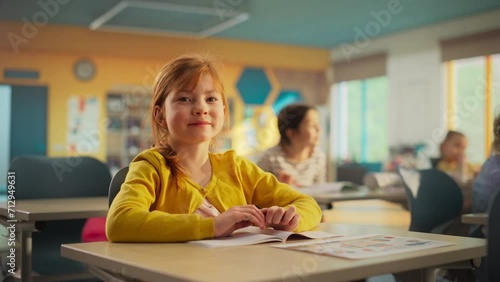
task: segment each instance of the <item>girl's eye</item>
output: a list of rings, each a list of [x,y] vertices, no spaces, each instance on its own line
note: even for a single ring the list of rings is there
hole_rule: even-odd
[[[189,102],[192,100],[186,97],[182,97],[178,99],[178,101],[185,102]]]
[[[211,97],[207,99],[207,101],[212,102],[216,102],[217,100],[217,98],[213,97]]]

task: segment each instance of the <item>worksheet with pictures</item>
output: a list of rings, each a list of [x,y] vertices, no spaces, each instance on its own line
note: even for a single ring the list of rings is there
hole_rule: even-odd
[[[376,234],[364,235],[364,236],[336,239],[328,239],[326,240],[301,243],[274,245],[272,247],[282,248],[292,250],[308,252],[324,255],[339,257],[350,259],[358,259],[367,258],[391,254],[408,252],[447,246],[453,245],[453,243],[442,241],[429,240],[417,238],[404,237]]]

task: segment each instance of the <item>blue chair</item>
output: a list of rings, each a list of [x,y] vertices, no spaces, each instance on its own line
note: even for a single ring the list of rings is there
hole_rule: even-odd
[[[411,222],[409,231],[466,236],[469,227],[460,223],[463,203],[463,198],[462,193],[458,185],[452,178],[442,171],[435,169],[426,169],[422,170],[399,168],[398,170],[404,184],[411,216]],[[450,281],[474,281],[473,272],[469,265],[456,264],[448,266],[445,278]]]
[[[375,173],[382,172],[383,170],[383,164],[380,162],[363,162],[359,164],[361,165],[361,166],[366,168],[367,170],[367,172]]]
[[[111,182],[109,186],[108,201],[108,208],[112,203],[114,199],[120,190],[123,183],[124,182],[129,169],[129,167],[128,166],[119,170],[113,177]]]
[[[399,173],[403,180],[410,210],[411,216],[411,222],[409,230],[418,232],[435,233],[443,234],[450,225],[460,218],[462,209],[463,197],[460,189],[455,181],[448,175],[436,169],[430,169],[420,170],[399,168]]]
[[[493,282],[500,281],[500,189],[492,199],[489,211],[488,225],[487,228],[488,232],[487,237],[488,237],[487,246],[487,255],[486,264],[488,281]]]
[[[430,161],[432,168],[437,168],[437,166],[439,162],[442,159],[438,158],[430,158]]]
[[[11,162],[9,170],[16,172],[16,199],[44,199],[107,196],[111,176],[108,167],[103,163],[91,157],[52,158],[43,156],[22,156],[16,158]],[[34,226],[41,232],[34,232],[32,238],[32,270],[42,275],[53,275],[72,274],[86,271],[86,265],[60,257],[60,248],[61,244],[81,242],[81,232],[86,219],[69,220],[38,222]]]

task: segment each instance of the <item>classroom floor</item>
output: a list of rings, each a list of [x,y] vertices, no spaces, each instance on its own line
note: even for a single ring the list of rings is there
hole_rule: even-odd
[[[410,222],[410,215],[409,211],[403,208],[401,204],[394,203],[381,200],[362,200],[358,201],[352,201],[336,202],[333,204],[334,208],[323,212],[325,222],[344,224],[370,225],[402,230],[408,230]]]

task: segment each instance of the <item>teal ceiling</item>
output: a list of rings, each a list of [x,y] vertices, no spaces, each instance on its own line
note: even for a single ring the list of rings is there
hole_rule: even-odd
[[[327,0],[197,0],[137,0],[124,2],[130,4],[107,20],[106,24],[139,30],[150,29],[197,33],[224,22],[239,12],[248,13],[249,18],[223,30],[212,31],[211,37],[247,40],[324,48],[331,48],[343,43],[351,43],[359,30],[372,34],[371,37],[386,35],[479,13],[500,9],[500,0]],[[0,0],[0,20],[17,21],[44,22],[44,13],[49,24],[58,24],[82,26],[88,26],[95,20],[122,1],[116,0]],[[136,2],[165,3],[204,8],[208,13],[188,13],[181,11],[159,9],[154,7],[134,7]],[[395,5],[391,13],[390,5]]]

